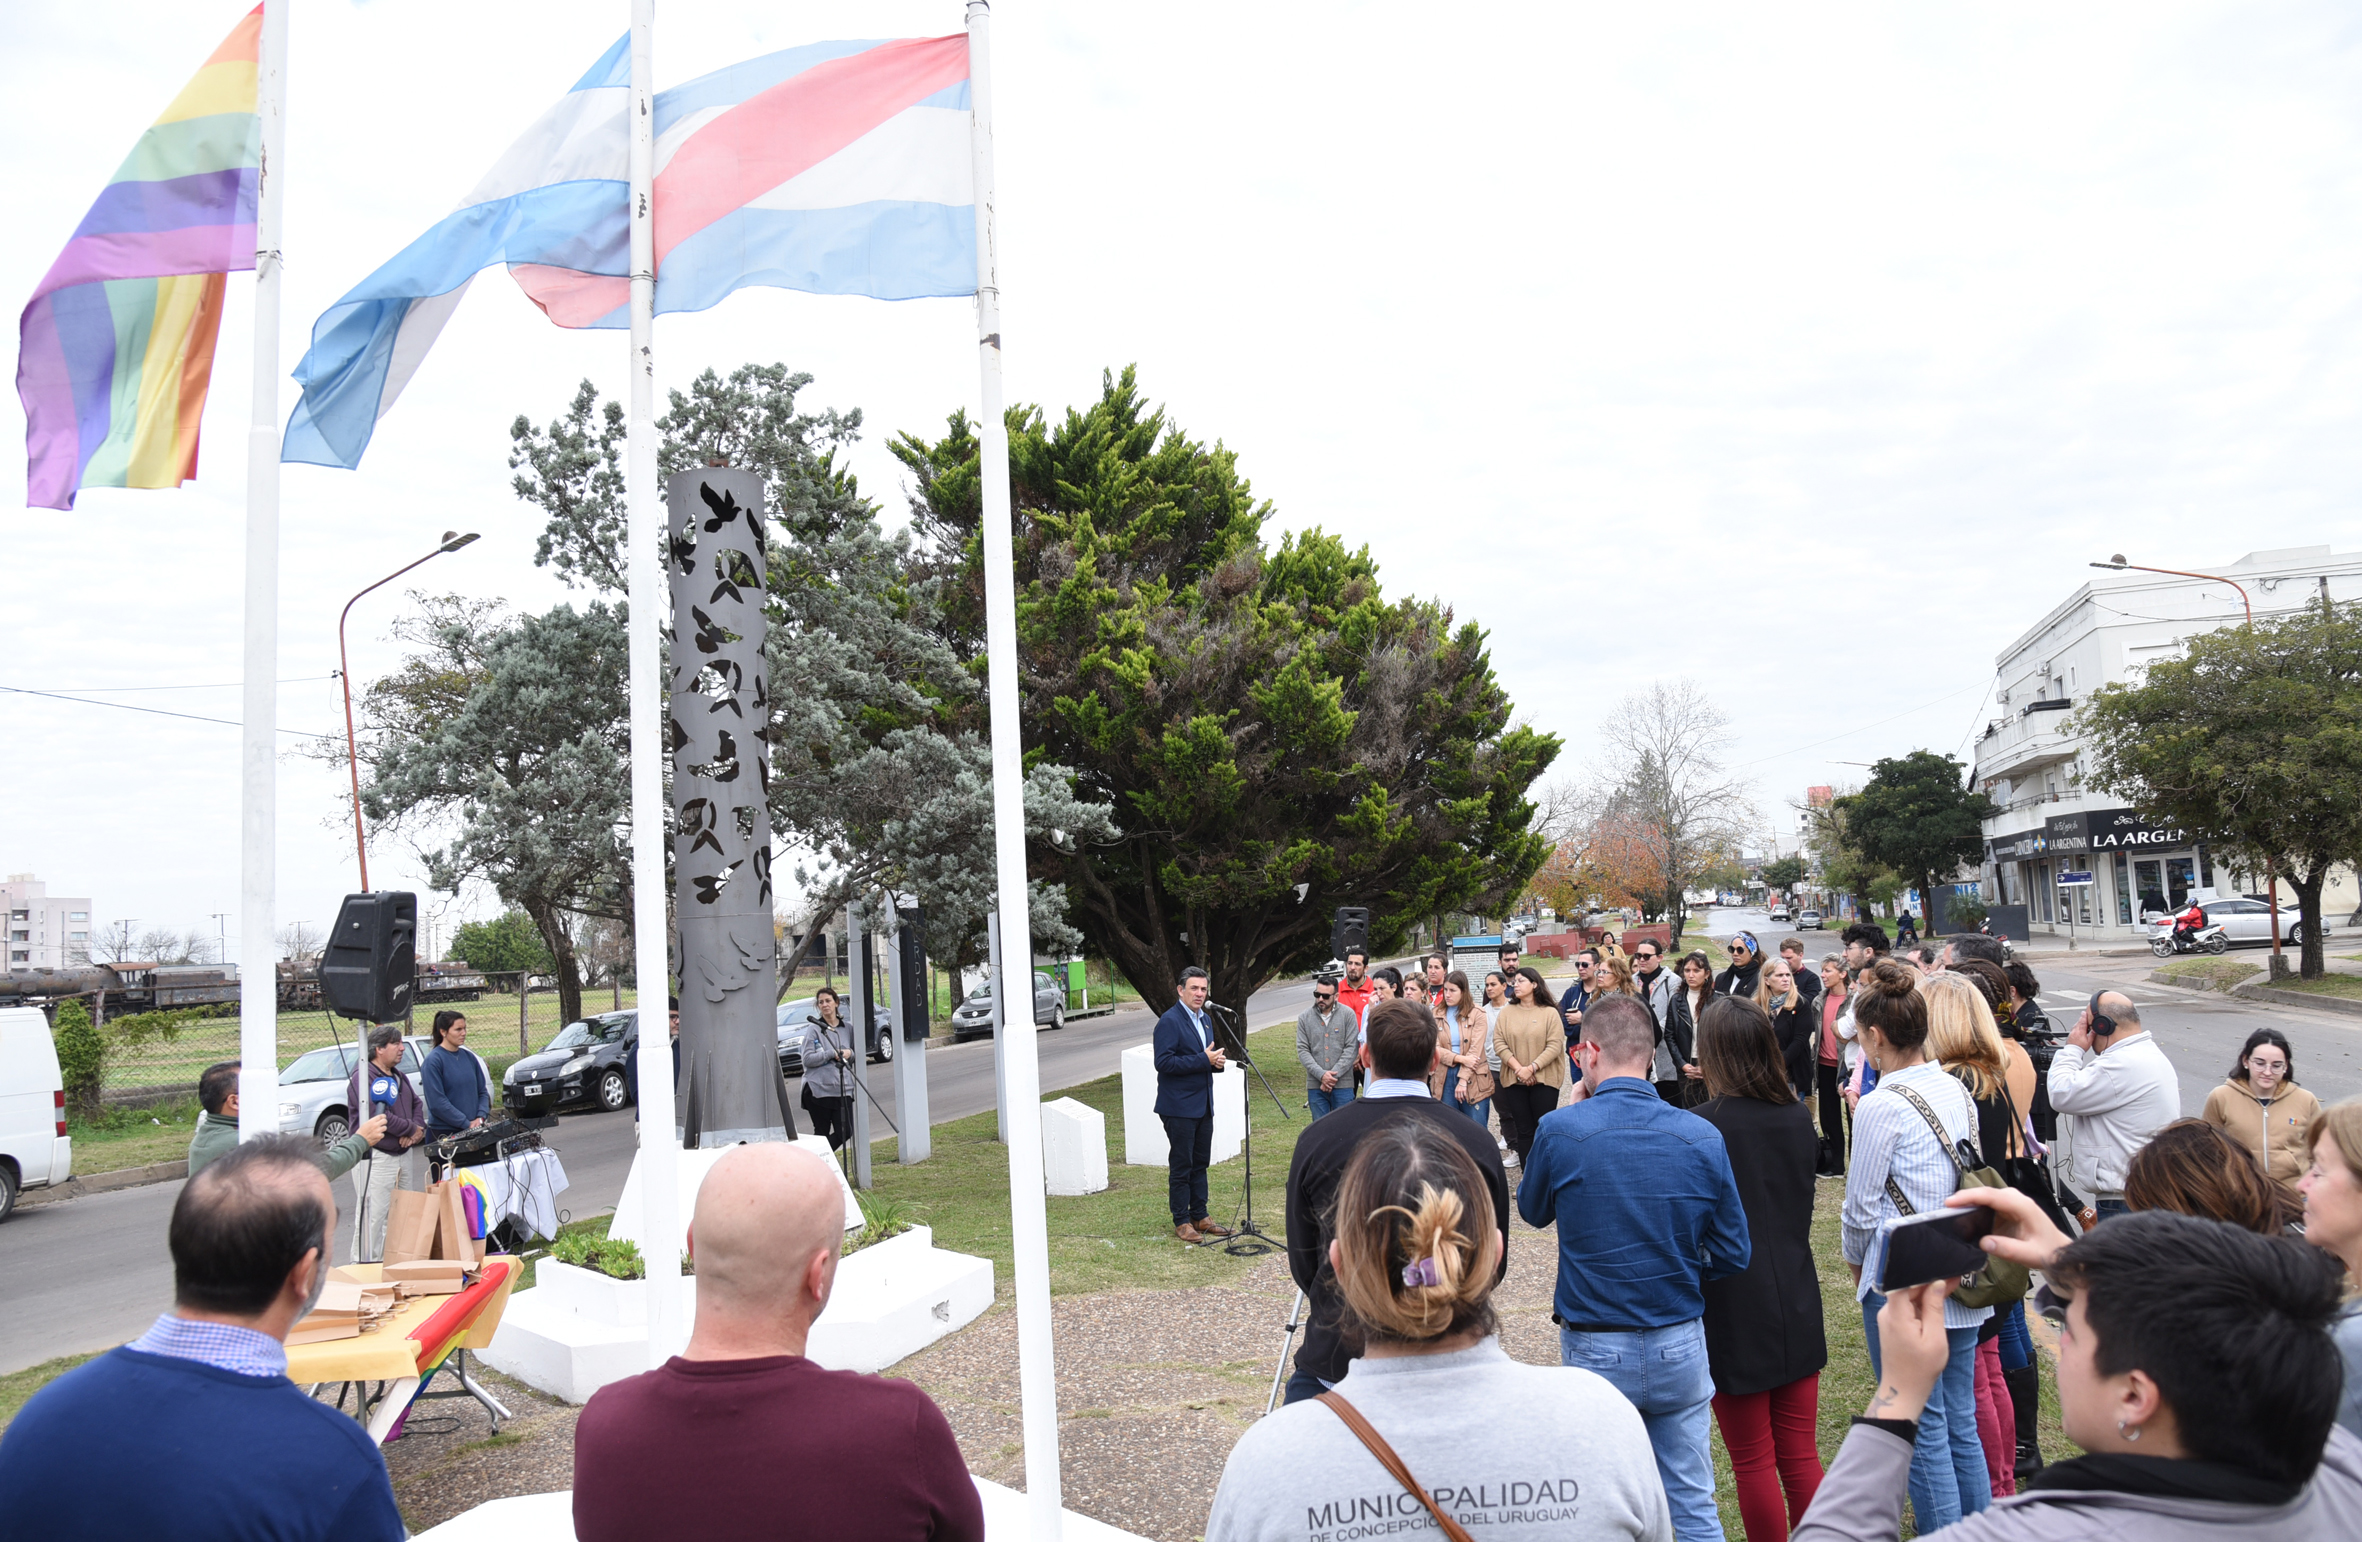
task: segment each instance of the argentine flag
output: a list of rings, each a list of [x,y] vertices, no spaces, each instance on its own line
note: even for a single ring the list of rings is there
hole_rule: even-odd
[[[747,284],[892,299],[970,295],[976,290],[967,39],[948,38],[820,43],[782,51],[712,73],[655,97],[653,211],[659,312],[705,310]],[[520,287],[561,327],[629,326],[628,35],[515,143],[457,209],[322,314],[294,375],[304,390],[284,435],[283,460],[352,469],[479,271],[504,263]]]

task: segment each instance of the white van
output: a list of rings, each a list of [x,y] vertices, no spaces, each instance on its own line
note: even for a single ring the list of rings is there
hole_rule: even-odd
[[[67,1133],[62,1077],[49,1024],[44,1013],[36,1008],[0,1008],[0,1222],[10,1217],[20,1189],[64,1183],[71,1173],[71,1141]]]

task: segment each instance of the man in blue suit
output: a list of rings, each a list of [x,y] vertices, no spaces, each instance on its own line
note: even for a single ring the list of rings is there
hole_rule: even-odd
[[[1169,1143],[1169,1200],[1176,1236],[1189,1244],[1234,1234],[1207,1218],[1208,1181],[1214,1120],[1213,1079],[1227,1064],[1223,1052],[1216,1044],[1204,1009],[1211,985],[1205,970],[1192,966],[1184,969],[1178,984],[1179,1001],[1158,1019],[1151,1047],[1159,1087],[1154,1109],[1165,1126]]]

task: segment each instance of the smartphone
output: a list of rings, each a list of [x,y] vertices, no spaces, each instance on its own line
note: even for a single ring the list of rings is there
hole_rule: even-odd
[[[1882,1295],[1913,1286],[1974,1274],[1985,1266],[1988,1258],[1978,1241],[1992,1231],[1993,1211],[1983,1206],[1944,1209],[1888,1220],[1881,1226],[1872,1288]]]

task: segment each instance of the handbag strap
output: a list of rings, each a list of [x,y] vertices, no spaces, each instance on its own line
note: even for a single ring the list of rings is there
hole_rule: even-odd
[[[1450,1542],[1474,1542],[1469,1533],[1457,1520],[1443,1511],[1409,1471],[1406,1465],[1389,1444],[1351,1403],[1333,1391],[1323,1391],[1317,1399],[1330,1408],[1407,1491],[1422,1502]]]
[[[1907,1086],[1895,1085],[1891,1089],[1912,1104],[1921,1115],[1937,1139],[1937,1143],[1954,1165],[1957,1178],[1966,1174],[1967,1168],[1953,1148],[1950,1137],[1929,1105]],[[1917,1214],[1890,1171],[1884,1186],[1886,1194],[1902,1215]]]

